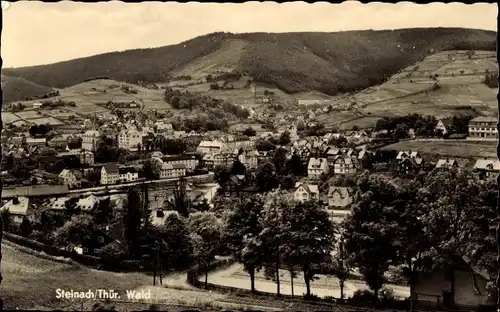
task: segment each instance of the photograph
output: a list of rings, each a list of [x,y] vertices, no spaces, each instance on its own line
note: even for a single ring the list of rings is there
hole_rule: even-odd
[[[83,2],[1,1],[2,91],[0,169],[0,310],[77,311],[261,311],[404,312],[427,311],[500,312],[500,172],[497,37],[497,3],[442,3],[280,2],[209,3],[191,2]]]

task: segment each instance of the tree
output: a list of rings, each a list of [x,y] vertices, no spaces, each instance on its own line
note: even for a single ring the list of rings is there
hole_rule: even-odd
[[[183,217],[176,214],[170,214],[166,219],[164,225],[160,229],[160,236],[163,241],[166,242],[166,248],[162,252],[162,259],[166,267],[170,269],[182,269],[187,267],[192,262],[192,247],[186,220]]]
[[[231,171],[230,169],[224,166],[217,166],[214,170],[214,178],[217,183],[222,187],[229,181],[231,175]]]
[[[291,140],[290,136],[290,132],[288,131],[284,131],[280,136],[279,140],[279,144],[283,146],[290,144]]]
[[[257,140],[255,144],[258,151],[270,151],[275,149],[276,148],[275,145],[268,140]]]
[[[236,175],[244,175],[246,171],[246,168],[238,159],[234,161],[233,164],[231,168],[231,174]]]
[[[131,188],[128,192],[127,199],[127,207],[124,218],[125,236],[129,249],[130,253],[133,254],[137,250],[141,229],[143,218],[145,217],[143,209],[142,200],[139,190],[135,188]]]
[[[105,199],[100,200],[98,204],[94,208],[94,218],[97,224],[103,225],[107,225],[108,224],[112,221],[114,217],[114,213],[110,198],[106,197]]]
[[[210,263],[212,262],[220,245],[220,240],[222,232],[222,223],[213,213],[207,212],[198,212],[196,213],[190,214],[188,221],[188,228],[191,235],[191,239],[193,246],[193,253],[199,268],[200,272],[204,273],[205,277],[205,286],[208,282],[208,271]]]
[[[227,221],[227,225],[225,229],[224,240],[235,259],[244,265],[244,269],[250,276],[252,292],[255,292],[255,272],[259,270],[262,266],[263,250],[259,236],[262,230],[262,225],[260,222],[260,217],[262,212],[263,200],[260,194],[241,200],[235,208],[233,213],[229,217]]]
[[[30,235],[33,229],[32,228],[31,223],[27,218],[23,218],[19,228],[21,236],[27,237]]]
[[[260,192],[266,192],[276,188],[280,185],[279,184],[276,174],[276,171],[274,165],[268,162],[258,167],[256,177],[256,183],[257,187]]]
[[[349,276],[350,272],[351,272],[352,266],[351,260],[348,256],[345,251],[344,244],[345,244],[343,236],[338,244],[337,243],[338,248],[333,257],[332,258],[330,273],[337,277],[339,281],[340,291],[340,300],[343,301],[344,299],[344,294],[345,282]]]
[[[255,136],[256,134],[256,130],[254,128],[250,127],[247,128],[243,130],[243,135],[245,135],[251,137]]]
[[[335,229],[328,212],[325,206],[316,201],[311,201],[287,206],[283,213],[283,220],[285,248],[285,258],[287,263],[300,267],[303,273],[306,286],[306,297],[310,297],[311,294],[310,283],[314,278],[316,272],[320,270],[325,264],[331,261],[331,254],[333,249]]]
[[[267,194],[264,199],[265,203],[261,218],[261,222],[262,230],[259,236],[263,249],[263,265],[266,277],[276,282],[277,286],[277,295],[280,296],[280,276],[279,271],[282,265],[288,262],[284,257],[285,253],[285,242],[284,237],[286,229],[284,228],[283,213],[289,206],[293,205],[291,197],[284,193],[279,191],[274,191]]]
[[[83,248],[87,248],[92,251],[94,250],[92,243],[92,236],[95,230],[95,224],[93,218],[89,215],[85,215],[76,215],[72,216],[70,220],[64,223],[62,227],[57,228],[54,234],[55,238],[55,244],[61,247],[74,246],[80,246]]]
[[[393,202],[398,200],[397,193],[397,186],[395,182],[384,176],[375,174],[371,175],[365,173],[358,179],[359,194],[363,194],[357,204],[353,207],[351,215],[344,221],[344,229],[346,241],[345,247],[347,251],[353,259],[353,263],[359,270],[368,286],[374,291],[376,300],[377,300],[379,291],[385,282],[384,274],[397,257],[396,250],[393,245],[394,235],[398,235],[397,223],[393,222],[394,209],[392,209]]]

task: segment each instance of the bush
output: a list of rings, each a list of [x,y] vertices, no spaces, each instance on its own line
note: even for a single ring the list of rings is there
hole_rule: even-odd
[[[371,305],[375,302],[375,298],[374,293],[368,290],[357,290],[353,295],[353,296],[347,299],[347,303],[350,305],[357,306],[364,306]]]

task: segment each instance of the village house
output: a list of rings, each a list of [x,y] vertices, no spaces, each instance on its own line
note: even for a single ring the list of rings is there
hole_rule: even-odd
[[[450,169],[455,168],[455,169],[459,167],[458,164],[458,162],[454,159],[444,158],[446,159],[439,159],[435,167],[437,169]]]
[[[119,177],[119,181],[123,183],[133,182],[138,180],[139,179],[138,172],[134,167],[130,167],[126,166],[128,167],[119,167],[118,169]]]
[[[342,154],[340,149],[336,147],[332,146],[328,146],[323,156],[326,157],[327,160],[330,166],[333,166],[335,160]]]
[[[254,151],[249,151],[238,154],[238,160],[248,169],[254,169],[258,167],[258,158],[259,154],[257,151],[253,150]]]
[[[26,144],[26,137],[22,135],[15,135],[11,137],[10,142],[15,145],[18,146],[24,146],[22,145]]]
[[[66,185],[70,188],[80,187],[81,185],[81,175],[77,175],[75,171],[67,169],[63,169],[58,176],[60,180],[61,183]]]
[[[108,185],[115,184],[119,182],[120,177],[117,165],[116,163],[109,163],[104,165],[101,169],[101,175],[100,184],[103,185]]]
[[[335,159],[332,163],[333,167],[333,173],[335,174],[344,175],[354,173],[356,170],[351,157],[345,155],[341,155],[336,158]]]
[[[165,179],[182,177],[186,175],[186,168],[184,164],[163,163],[161,167],[160,174],[160,179]]]
[[[417,173],[422,167],[422,162],[418,163],[415,158],[403,158],[403,159],[399,161],[396,165],[396,170],[401,173],[404,174]]]
[[[187,172],[192,172],[198,167],[199,163],[198,159],[193,155],[177,155],[175,156],[167,156],[161,157],[161,159],[164,163],[177,164],[183,164]]]
[[[446,119],[442,119],[438,120],[437,124],[435,128],[435,132],[439,133],[443,135],[447,135],[450,132],[452,124],[452,120],[448,118],[444,118]]]
[[[22,223],[23,219],[28,216],[32,207],[32,200],[27,197],[15,197],[2,206],[0,209],[2,212],[8,210],[13,221],[18,224]]]
[[[70,198],[68,197],[62,197],[58,198],[55,198],[49,201],[48,208],[49,210],[56,211],[62,211],[66,209],[66,202],[68,202]]]
[[[47,145],[47,141],[46,138],[27,138],[26,141],[26,145],[27,143],[28,147],[42,147]]]
[[[490,178],[491,177],[495,176],[500,173],[500,161],[497,159],[478,159],[475,164],[473,168],[474,170],[478,172],[484,177]]]
[[[142,133],[136,130],[132,129],[128,130],[121,130],[118,136],[118,147],[124,149],[130,150],[133,151],[137,151],[139,146],[142,144]]]
[[[228,153],[217,153],[219,154],[215,154],[213,159],[214,165],[215,167],[220,166],[228,167],[232,165],[236,159],[237,158],[233,155]]]
[[[236,196],[240,196],[240,193],[244,190],[246,182],[246,178],[245,175],[232,175],[229,179],[225,184],[220,186],[220,191],[223,195],[227,197]]]
[[[84,197],[79,199],[76,204],[76,208],[80,209],[83,212],[90,212],[96,207],[99,202],[99,199],[95,196],[91,194],[91,195]]]
[[[82,136],[82,149],[94,152],[97,148],[97,144],[101,136],[100,132],[95,130],[87,130]]]
[[[472,265],[467,257],[462,257],[456,256],[454,259],[454,265],[444,265],[436,269],[430,274],[421,274],[416,280],[416,284],[410,295],[415,301],[415,305],[417,309],[449,310],[457,310],[480,311],[487,307],[494,307],[495,303],[494,297],[490,296],[486,287],[487,282],[492,280],[488,273]]]
[[[311,180],[319,180],[323,174],[327,174],[329,170],[329,166],[326,158],[312,158],[312,156],[309,160],[308,167],[307,166],[308,174],[308,178]]]
[[[64,136],[60,135],[61,136],[57,136],[53,137],[49,142],[48,140],[48,146],[57,149],[64,149],[66,146],[68,142],[68,138]]]
[[[300,202],[304,202],[312,200],[316,200],[319,199],[319,190],[317,185],[308,184],[306,183],[296,182],[295,187],[294,196],[294,200]]]
[[[497,126],[498,118],[492,117],[488,117],[480,116],[470,120],[468,125],[469,135],[470,139],[471,138],[498,139],[498,131]]]
[[[203,166],[210,170],[215,168],[214,155],[212,154],[205,154],[202,159]]]
[[[421,165],[423,161],[423,159],[417,151],[413,151],[409,150],[410,151],[400,151],[396,157],[396,160],[401,161],[407,158],[413,159],[417,165]]]
[[[175,132],[171,123],[167,123],[164,121],[160,120],[155,123],[153,127],[156,131],[156,133],[160,133],[164,134],[171,135]]]
[[[327,196],[327,203],[329,207],[334,208],[346,208],[350,206],[353,202],[354,192],[352,188],[348,187],[342,187],[332,186],[328,189]]]
[[[219,140],[214,140],[212,141],[201,141],[196,150],[198,153],[207,154],[214,154],[222,152],[226,147],[224,142],[223,142]]]

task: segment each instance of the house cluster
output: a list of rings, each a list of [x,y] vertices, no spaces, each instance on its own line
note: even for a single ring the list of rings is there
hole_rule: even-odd
[[[239,140],[230,135],[212,140],[205,140],[201,141],[196,150],[199,154],[203,155],[202,161],[204,166],[209,169],[213,169],[218,166],[231,166],[237,159],[247,168],[256,168],[261,163],[266,161],[270,156],[268,153],[260,152],[255,149],[255,141],[247,139]]]

